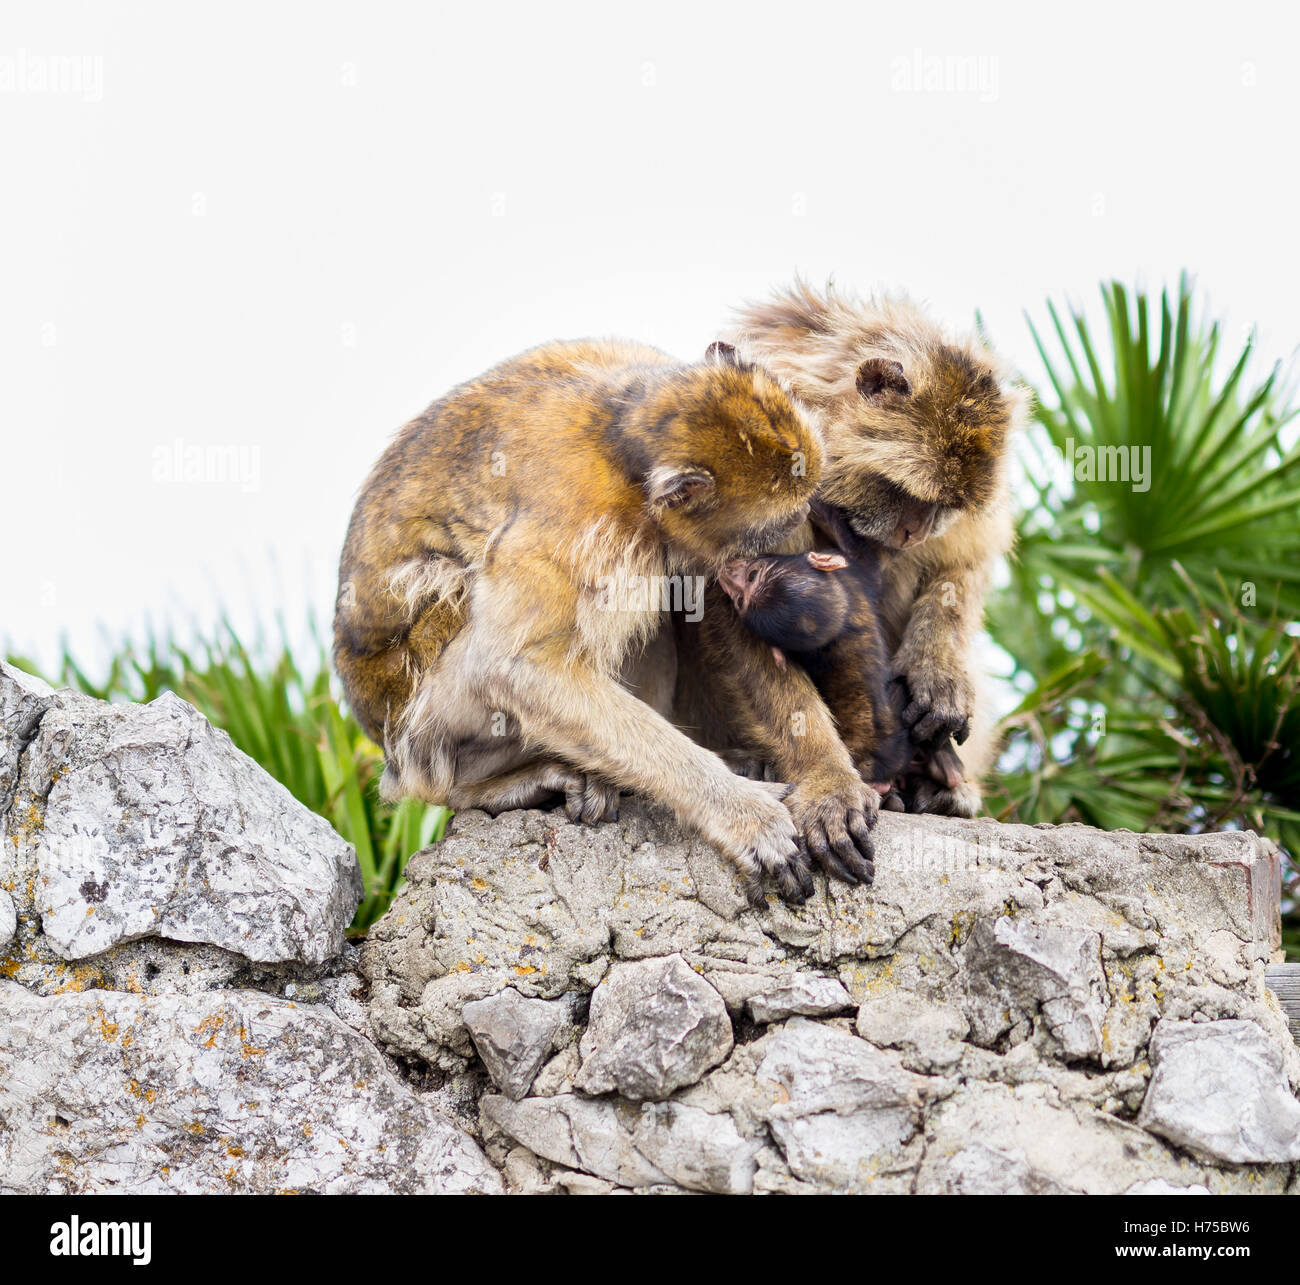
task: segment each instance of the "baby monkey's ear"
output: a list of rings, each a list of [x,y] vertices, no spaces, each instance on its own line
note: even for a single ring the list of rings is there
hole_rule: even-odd
[[[721,341],[713,341],[706,350],[705,359],[707,363],[718,365],[728,365],[735,366],[739,365],[739,359],[734,345]]]
[[[856,386],[862,397],[869,401],[876,401],[889,392],[908,397],[912,391],[901,364],[896,361],[880,358],[869,358],[859,365],[856,377]]]
[[[848,566],[848,562],[844,555],[818,551],[811,551],[806,554],[806,558],[810,566],[817,570],[828,572],[844,569]]]
[[[712,495],[715,485],[713,477],[707,470],[699,469],[662,467],[651,471],[645,484],[649,505],[656,511],[681,508]]]

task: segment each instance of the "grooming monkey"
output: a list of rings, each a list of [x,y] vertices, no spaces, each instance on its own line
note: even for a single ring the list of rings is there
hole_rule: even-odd
[[[682,365],[651,348],[613,340],[544,344],[453,390],[400,430],[361,489],[344,544],[335,622],[335,660],[350,706],[387,756],[382,793],[498,812],[565,796],[571,814],[590,821],[614,816],[621,787],[666,805],[738,865],[754,898],[761,872],[774,876],[784,895],[799,900],[813,887],[780,786],[745,780],[665,719],[672,697],[671,635],[654,600],[607,609],[610,583],[716,572],[729,557],[779,544],[804,522],[821,464],[821,447],[803,412],[772,376],[719,347],[701,365]]]
[[[893,675],[907,686],[902,717],[919,746],[939,746],[949,734],[959,743],[963,779],[951,785],[926,772],[912,776],[909,792],[913,809],[974,816],[980,802],[977,780],[991,766],[992,728],[975,690],[971,654],[993,565],[1013,542],[1006,465],[1007,441],[1023,415],[1023,398],[992,353],[973,340],[953,340],[903,298],[867,303],[828,290],[820,293],[799,284],[741,312],[733,338],[742,356],[763,363],[808,406],[822,431],[827,456],[817,497],[856,536],[877,542],[888,551],[880,614]],[[838,710],[796,666],[780,671],[718,593],[697,629],[679,633],[677,718],[709,745],[755,754],[795,787],[787,800],[807,849],[831,872],[870,878],[870,853],[855,838],[874,819],[879,797],[862,782],[836,728],[851,723],[853,710]],[[811,522],[779,551],[803,552],[816,544]]]

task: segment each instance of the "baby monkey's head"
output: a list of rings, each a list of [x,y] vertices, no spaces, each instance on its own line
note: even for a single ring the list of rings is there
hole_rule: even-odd
[[[740,361],[730,345],[713,344],[704,363],[675,369],[649,386],[623,419],[623,443],[640,453],[644,489],[650,510],[670,550],[685,561],[719,566],[731,555],[755,553],[779,543],[805,521],[822,467],[821,441],[803,410],[777,380],[759,366]]]
[[[730,559],[719,574],[719,584],[728,594],[748,629],[771,647],[778,665],[784,668],[785,652],[804,653],[815,651],[838,638],[849,622],[850,600],[848,589],[834,573],[844,570],[849,564],[842,554],[816,551],[793,555],[772,555]]]

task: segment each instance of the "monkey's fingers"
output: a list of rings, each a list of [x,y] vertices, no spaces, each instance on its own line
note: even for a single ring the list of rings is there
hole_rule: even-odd
[[[864,840],[857,835],[852,835],[848,828],[848,820],[854,814],[847,814],[846,827],[842,832],[828,825],[827,832],[830,843],[841,863],[854,876],[851,881],[870,885],[874,881],[873,847],[868,836],[865,840],[865,854],[862,850]]]
[[[846,826],[856,845],[858,852],[866,863],[872,867],[872,877],[874,874],[873,862],[874,848],[870,833],[871,823],[862,812],[854,810],[846,814]],[[890,806],[891,798],[897,800],[897,795],[892,791],[881,800],[881,806]]]
[[[881,804],[882,809],[898,812],[906,812],[906,806],[900,793],[895,790],[883,798]]]

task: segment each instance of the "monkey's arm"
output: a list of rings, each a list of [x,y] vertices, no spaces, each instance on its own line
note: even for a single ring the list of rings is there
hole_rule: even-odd
[[[746,629],[724,595],[714,585],[709,591],[697,637],[703,664],[717,690],[714,705],[727,711],[734,733],[743,743],[742,748],[752,750],[772,764],[778,779],[792,782],[795,788],[786,800],[805,848],[828,873],[850,882],[870,882],[874,875],[870,830],[879,812],[879,794],[863,782],[826,706],[809,676],[795,664],[778,669],[769,647]]]
[[[773,876],[786,900],[802,901],[813,891],[808,865],[796,845],[794,823],[780,800],[787,787],[748,781],[733,774],[718,756],[698,745],[618,683],[616,677],[575,654],[572,623],[557,620],[556,606],[574,598],[567,578],[535,558],[499,583],[487,575],[476,593],[465,653],[477,657],[475,683],[489,707],[508,712],[518,721],[523,737],[541,750],[669,807],[683,823],[699,832],[739,866],[751,901],[761,901],[761,875]]]
[[[925,743],[950,735],[959,745],[968,737],[974,706],[974,693],[968,661],[983,618],[983,606],[995,559],[1010,546],[1012,534],[1009,512],[995,511],[977,521],[967,517],[929,549],[917,550],[924,558],[916,583],[908,621],[892,660],[893,673],[906,681],[910,698],[901,716],[916,742]]]

